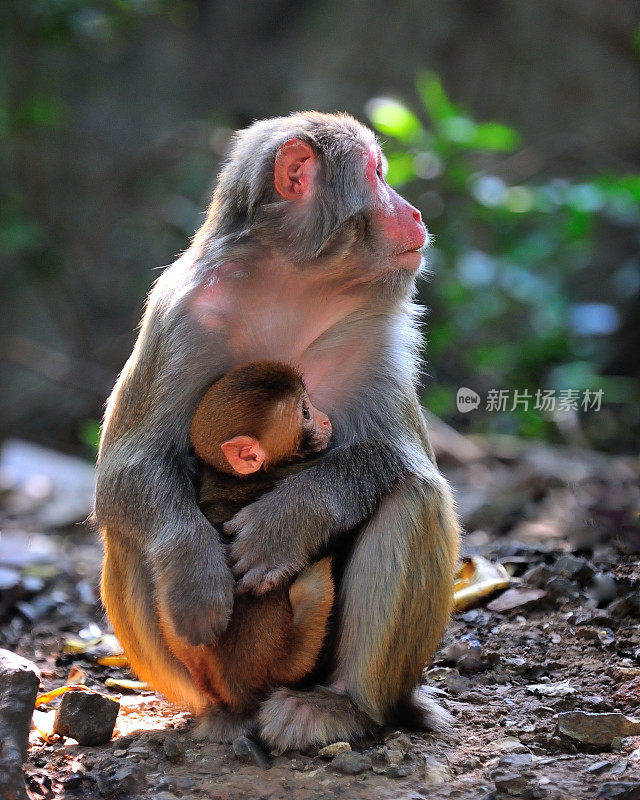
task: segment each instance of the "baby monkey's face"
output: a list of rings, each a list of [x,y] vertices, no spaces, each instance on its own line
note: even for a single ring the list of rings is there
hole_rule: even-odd
[[[276,465],[308,458],[325,450],[328,446],[332,431],[330,420],[325,414],[313,406],[304,387],[301,382],[299,391],[274,405],[260,441],[265,455],[264,468],[267,469]]]
[[[313,406],[305,390],[301,400],[301,418],[302,416],[300,451],[300,455],[303,456],[321,452],[327,448],[332,434],[332,427],[329,418],[322,412]]]

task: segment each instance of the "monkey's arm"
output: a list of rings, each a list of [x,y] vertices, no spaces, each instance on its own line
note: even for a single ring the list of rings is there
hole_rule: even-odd
[[[226,627],[233,605],[233,576],[228,566],[220,535],[198,509],[188,439],[189,421],[205,386],[225,368],[214,357],[217,343],[203,339],[180,308],[170,314],[163,307],[164,297],[179,293],[184,280],[180,263],[163,273],[150,297],[139,340],[116,385],[107,407],[97,470],[95,516],[105,538],[117,540],[130,560],[142,558],[158,600],[166,611],[177,634],[185,637],[193,644],[210,644]]]
[[[409,474],[420,474],[426,477],[435,470],[416,438],[411,441],[408,436],[403,443],[386,438],[364,441],[337,448],[324,455],[317,464],[280,482],[275,489],[238,513],[225,527],[225,533],[237,535],[230,549],[236,576],[241,577],[238,587],[240,591],[252,590],[261,594],[273,588],[288,576],[299,571],[308,561],[334,535],[354,529],[372,514],[381,499]]]

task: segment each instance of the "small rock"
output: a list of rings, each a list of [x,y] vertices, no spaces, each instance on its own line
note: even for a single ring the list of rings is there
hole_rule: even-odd
[[[489,603],[486,607],[490,610],[497,613],[503,613],[516,608],[521,608],[534,605],[540,600],[546,597],[546,592],[541,589],[530,589],[522,587],[515,587],[507,590],[497,598]]]
[[[135,792],[143,788],[146,782],[144,770],[138,765],[127,765],[118,769],[111,775],[104,773],[100,774],[97,779],[98,789],[101,794],[112,794],[118,797],[124,794]]]
[[[427,786],[435,786],[442,785],[451,780],[451,773],[447,765],[439,762],[431,755],[424,755],[424,769],[422,775],[423,783]]]
[[[404,753],[408,753],[412,747],[411,738],[406,734],[395,731],[384,740],[389,748],[401,750]]]
[[[598,640],[598,633],[595,629],[587,627],[580,627],[575,631],[575,635],[576,639],[580,640],[591,641]]]
[[[556,683],[551,683],[531,684],[526,687],[528,691],[546,697],[564,697],[575,694],[576,690],[570,685],[568,681],[561,681]]]
[[[605,760],[603,761],[599,761],[595,763],[588,767],[588,772],[596,774],[605,770],[611,765],[611,761]]]
[[[546,585],[547,594],[552,598],[561,600],[565,598],[575,599],[580,596],[573,581],[563,575],[555,575],[550,578]]]
[[[625,618],[634,613],[636,610],[632,604],[630,596],[628,594],[627,596],[615,599],[607,607],[607,612],[612,618],[621,619]]]
[[[522,577],[523,582],[528,585],[537,588],[543,588],[548,582],[551,576],[551,570],[546,564],[541,564],[528,569]]]
[[[598,792],[597,796],[597,800],[640,800],[640,782],[635,781],[631,782],[625,781],[611,781],[603,783]]]
[[[167,736],[163,741],[163,749],[165,756],[171,763],[176,763],[182,759],[182,749],[176,737],[172,736]]]
[[[110,741],[120,707],[119,703],[104,695],[97,692],[85,691],[72,691],[63,695],[60,705],[56,712],[54,722],[54,732],[66,737],[76,739],[79,744],[95,746],[105,744]]]
[[[358,752],[352,751],[344,751],[337,754],[328,766],[329,770],[345,775],[357,775],[369,770],[373,767],[370,757]]]
[[[465,634],[443,651],[443,658],[447,660],[455,663],[457,668],[462,672],[471,673],[477,672],[483,668],[483,653],[481,644],[476,638],[469,634]]]
[[[171,792],[167,791],[162,791],[154,794],[154,800],[178,800],[177,796]]]
[[[471,682],[469,678],[456,674],[451,674],[445,680],[445,684],[446,688],[452,696],[457,697],[464,695],[471,689]]]
[[[233,741],[232,745],[234,754],[236,758],[244,763],[254,763],[263,769],[269,769],[271,765],[267,756],[257,744],[252,740],[245,736],[240,736]]]
[[[582,584],[586,583],[592,579],[595,573],[595,569],[583,558],[577,557],[571,554],[562,554],[553,566],[553,572],[557,574],[565,574],[570,578],[576,580]]]
[[[492,772],[491,776],[499,792],[504,792],[511,795],[521,795],[527,787],[531,773],[531,769],[533,762],[533,756],[528,752],[519,752],[517,753],[509,753],[503,754],[500,758],[496,769]]]
[[[528,781],[527,777],[517,773],[505,773],[497,772],[492,774],[493,779],[497,790],[501,792],[516,796],[521,795],[526,788]]]
[[[395,749],[387,749],[385,754],[387,763],[390,764],[398,764],[402,761],[404,757],[404,753],[402,751]]]
[[[351,746],[348,742],[340,741],[328,745],[322,748],[318,751],[318,756],[325,759],[330,760],[335,757],[338,753],[342,752],[351,751]]]
[[[596,603],[609,603],[617,597],[618,593],[618,586],[615,578],[612,573],[605,573],[599,572],[594,577],[588,593]]]
[[[387,776],[391,778],[399,778],[406,777],[412,773],[412,769],[409,765],[399,764],[391,764],[386,771]]]
[[[611,745],[615,738],[640,734],[640,721],[626,716],[620,713],[592,713],[580,711],[571,711],[558,714],[558,732],[583,743],[598,745]]]

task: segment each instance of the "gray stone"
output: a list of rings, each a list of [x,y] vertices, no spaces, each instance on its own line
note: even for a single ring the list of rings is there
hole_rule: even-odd
[[[640,782],[635,781],[631,782],[625,781],[610,781],[602,784],[597,795],[597,800],[640,800]]]
[[[566,574],[569,578],[577,580],[581,583],[585,583],[592,579],[595,573],[595,569],[583,558],[577,557],[571,554],[562,554],[553,566],[553,571],[557,574]]]
[[[145,787],[145,773],[142,767],[137,765],[126,765],[116,770],[112,777],[112,787],[117,794],[136,791]]]
[[[162,745],[165,756],[171,763],[176,763],[182,759],[182,749],[176,737],[174,736],[167,736],[163,741]]]
[[[82,745],[88,745],[93,746],[105,744],[110,741],[120,707],[119,703],[104,695],[97,692],[85,691],[72,691],[63,695],[60,705],[56,712],[54,723],[54,732],[66,737],[75,739]]]
[[[401,778],[406,777],[411,774],[412,770],[411,765],[401,764],[391,764],[386,771],[386,775],[391,778]]]
[[[612,745],[614,738],[636,735],[640,735],[640,720],[626,716],[620,713],[594,713],[579,711],[571,711],[558,714],[558,729],[559,733],[581,742],[596,745]]]
[[[39,671],[35,665],[14,653],[6,650],[0,650],[0,797],[15,798],[15,800],[26,800],[27,796],[22,769],[22,763],[27,754],[29,733],[39,682]]]
[[[369,770],[373,767],[370,757],[358,752],[350,751],[344,751],[337,754],[328,767],[329,770],[345,775],[357,775]]]
[[[451,773],[447,765],[439,762],[431,755],[424,755],[424,770],[422,776],[423,783],[427,786],[435,786],[442,785],[452,779]]]
[[[252,740],[245,736],[240,736],[235,739],[232,744],[234,754],[236,758],[244,763],[254,763],[262,769],[270,769],[271,765],[267,756],[261,748]]]

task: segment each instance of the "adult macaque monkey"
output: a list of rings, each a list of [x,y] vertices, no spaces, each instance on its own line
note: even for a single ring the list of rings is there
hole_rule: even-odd
[[[208,388],[192,419],[190,435],[197,456],[204,461],[199,482],[199,504],[207,519],[219,528],[240,509],[274,487],[276,481],[307,467],[309,459],[326,449],[331,435],[331,421],[311,404],[301,377],[292,367],[277,361],[252,362],[232,370]],[[218,717],[240,724],[253,725],[259,702],[275,687],[297,685],[314,669],[324,642],[334,599],[331,558],[323,558],[305,569],[295,580],[260,596],[246,594],[236,599],[229,625],[213,646],[191,645],[175,629],[161,604],[159,608],[160,625],[171,650],[188,669],[197,687],[216,707]],[[163,687],[163,674],[152,674],[148,680]]]
[[[194,645],[211,643],[225,630],[232,610],[235,574],[240,591],[266,592],[302,570],[330,538],[359,529],[339,587],[339,620],[333,672],[327,684],[308,691],[277,689],[260,710],[260,735],[278,750],[354,737],[408,704],[423,667],[437,645],[450,612],[457,547],[457,524],[448,487],[436,467],[416,392],[420,340],[412,297],[426,232],[419,213],[384,182],[384,159],[373,134],[349,116],[310,112],[258,122],[237,135],[227,163],[221,173],[206,220],[188,251],[163,273],[150,293],[138,340],[108,403],[98,465],[96,516],[106,539],[104,597],[109,616],[143,677],[160,668],[172,697],[202,704],[202,698],[184,666],[170,652],[158,624],[156,605],[166,609],[173,626]],[[333,443],[317,464],[289,477],[240,512],[226,527],[234,536],[229,567],[219,535],[198,509],[189,444],[189,421],[206,386],[236,365],[271,358],[296,365],[310,393],[333,422]],[[217,728],[232,736],[234,723],[223,721]]]

